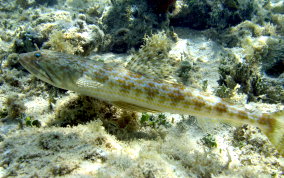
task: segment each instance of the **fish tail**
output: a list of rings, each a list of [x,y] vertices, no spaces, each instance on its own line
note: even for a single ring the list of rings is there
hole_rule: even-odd
[[[266,134],[270,141],[276,148],[281,155],[284,156],[284,109],[283,111],[279,111],[271,114],[270,117],[269,121],[270,123],[270,129],[266,131]]]

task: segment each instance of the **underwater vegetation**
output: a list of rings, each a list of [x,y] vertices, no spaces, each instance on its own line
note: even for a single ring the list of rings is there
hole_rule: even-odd
[[[210,148],[218,147],[217,146],[217,144],[215,139],[213,135],[209,134],[208,134],[201,139],[202,143]]]
[[[190,82],[194,81],[194,79],[192,75],[192,73],[197,72],[198,72],[199,68],[200,67],[195,66],[195,64],[188,61],[182,61],[179,65],[179,66],[176,72],[177,76],[180,78],[181,82],[185,85],[189,85],[190,83]]]
[[[194,29],[201,30],[212,28],[224,29],[224,28],[236,25],[240,23],[245,20],[250,20],[255,12],[256,13],[258,9],[258,5],[261,6],[262,4],[255,5],[260,2],[257,1],[243,0],[244,1],[236,0],[217,0],[213,1],[193,0],[184,0],[182,5],[177,7],[176,14],[170,18],[170,25],[174,26],[178,26],[189,27]]]
[[[24,120],[26,126],[35,127],[40,127],[41,125],[40,121],[35,119],[30,118],[32,117],[27,116]]]
[[[248,102],[257,101],[261,101],[269,103],[284,103],[283,97],[284,97],[283,83],[281,82],[273,81],[273,79],[265,78],[260,75],[258,71],[254,70],[247,64],[242,64],[238,63],[240,64],[235,64],[230,67],[225,65],[220,67],[221,78],[219,81],[221,86],[218,90],[222,91],[220,96],[222,97],[229,98],[233,96],[234,89],[239,83],[240,87],[239,92],[247,93],[248,98]],[[217,91],[217,95],[218,93],[220,91]]]
[[[117,0],[113,5],[108,13],[103,19],[104,26],[103,31],[107,34],[109,42],[109,47],[110,51],[117,53],[123,53],[127,51],[132,48],[137,49],[143,44],[143,39],[145,35],[150,35],[162,30],[170,31],[169,26],[169,20],[167,15],[165,15],[168,10],[175,2],[174,0],[160,1],[134,0],[123,1],[121,0]],[[158,14],[160,13],[164,14],[161,16]]]
[[[166,116],[164,114],[160,114],[157,116],[156,117],[152,115],[150,115],[147,113],[142,113],[142,115],[140,119],[140,124],[144,127],[148,126],[154,128],[158,128],[162,126],[165,126],[163,127],[167,128],[171,127],[171,124],[166,120]]]
[[[26,8],[39,6],[41,5],[52,6],[56,5],[58,2],[58,0],[36,0],[32,1],[26,0],[16,0],[16,4],[17,4],[23,8]]]
[[[246,148],[246,151],[252,151],[252,150],[264,155],[268,156],[277,155],[277,153],[275,149],[269,146],[269,142],[267,142],[267,138],[262,135],[260,130],[258,128],[252,127],[246,124],[241,127],[238,127],[234,132],[234,137],[233,144],[238,147],[242,148]]]
[[[23,103],[23,101],[18,99],[18,96],[14,95],[7,97],[4,103],[4,108],[3,106],[0,116],[1,114],[1,118],[4,118],[13,120],[19,118],[24,112],[26,108]]]
[[[230,36],[237,36],[230,39],[236,38],[237,40],[229,44],[231,48],[238,47],[242,48],[245,56],[242,62],[235,55],[230,52],[227,56],[224,57],[219,68],[220,78],[219,82],[220,86],[224,86],[230,89],[226,91],[233,91],[237,84],[240,85],[240,89],[237,91],[245,93],[248,95],[248,101],[262,101],[268,103],[284,103],[284,92],[283,85],[284,87],[283,76],[282,59],[284,56],[283,49],[284,51],[284,43],[282,38],[275,36],[275,27],[268,23],[264,28],[246,21],[231,29],[233,32]],[[239,37],[245,33],[247,33],[247,37]],[[234,30],[240,29],[240,31],[236,31]],[[239,40],[243,38],[243,41]],[[268,36],[261,36],[266,35]]]

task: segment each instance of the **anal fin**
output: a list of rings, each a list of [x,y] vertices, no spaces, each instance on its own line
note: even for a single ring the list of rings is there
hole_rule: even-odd
[[[134,104],[121,101],[112,101],[111,103],[114,105],[126,110],[128,110],[140,112],[150,112],[155,113],[160,112],[160,111],[149,108],[144,107],[140,106]]]

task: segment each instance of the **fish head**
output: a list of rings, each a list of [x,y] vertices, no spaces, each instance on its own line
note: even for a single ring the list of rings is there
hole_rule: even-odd
[[[19,61],[23,67],[38,78],[54,86],[65,89],[70,89],[74,86],[78,78],[82,75],[82,71],[80,67],[80,62],[79,58],[72,55],[67,55],[63,53],[56,52],[47,50],[39,50],[39,51],[24,53],[19,55]]]

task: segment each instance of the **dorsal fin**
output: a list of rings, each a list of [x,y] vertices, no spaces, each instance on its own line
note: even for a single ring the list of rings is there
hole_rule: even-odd
[[[172,58],[169,55],[171,49],[174,42],[170,38],[171,34],[164,31],[157,31],[156,33],[149,35],[145,35],[143,45],[141,45],[138,51],[134,53],[133,57],[126,66],[126,68],[133,72],[135,72],[144,75],[144,76],[162,80],[164,79],[168,79],[173,72],[173,66],[176,61]]]
[[[144,59],[143,58],[139,59],[136,55],[136,57],[134,57],[127,63],[126,68],[131,71],[142,75],[149,78],[154,78],[160,80],[164,80],[169,78],[172,72],[171,69],[170,65],[168,62],[164,62]]]
[[[151,77],[155,76],[155,74],[152,70],[152,69],[145,65],[142,65],[142,62],[140,61],[136,58],[132,58],[127,64],[126,67],[127,69],[135,73],[137,73],[149,78],[149,77],[153,78]]]

